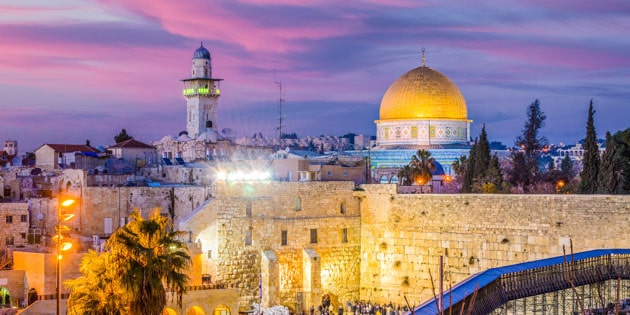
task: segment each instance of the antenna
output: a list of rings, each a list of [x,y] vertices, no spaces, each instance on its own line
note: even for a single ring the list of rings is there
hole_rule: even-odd
[[[278,141],[279,149],[282,145],[283,127],[282,105],[284,101],[283,94],[282,82],[281,81],[277,81],[276,76],[275,69],[274,72],[274,82],[278,87],[278,123],[279,123],[277,128],[278,130]]]

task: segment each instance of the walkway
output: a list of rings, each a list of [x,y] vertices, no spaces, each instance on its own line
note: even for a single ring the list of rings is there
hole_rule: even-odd
[[[556,291],[568,289],[575,287],[612,280],[623,279],[630,280],[630,249],[603,249],[583,252],[566,257],[562,256],[496,268],[490,269],[472,276],[457,285],[450,292],[445,292],[443,300],[445,314],[459,314],[462,308],[474,314],[487,314],[509,301]],[[414,310],[413,315],[431,315],[438,314],[437,301],[433,299],[426,302]]]

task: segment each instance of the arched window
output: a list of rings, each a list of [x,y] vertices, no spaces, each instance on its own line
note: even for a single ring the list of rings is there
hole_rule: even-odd
[[[187,310],[186,315],[205,315],[206,313],[201,308],[197,306],[193,306],[193,307]]]
[[[216,307],[214,311],[214,315],[230,315],[231,313],[229,308],[225,305],[221,304]]]
[[[295,202],[295,209],[296,211],[300,211],[302,210],[302,206],[301,199],[300,197],[296,197]]]
[[[346,203],[344,202],[342,202],[340,206],[340,213],[342,214],[346,214]]]
[[[174,309],[170,308],[168,308],[168,307],[164,309],[162,313],[164,315],[177,315],[177,313]]]

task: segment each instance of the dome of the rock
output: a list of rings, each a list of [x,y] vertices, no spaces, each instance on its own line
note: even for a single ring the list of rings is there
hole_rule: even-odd
[[[446,119],[467,120],[467,108],[465,100],[458,88],[450,79],[441,73],[435,70],[425,66],[420,66],[402,75],[389,86],[382,99],[380,107],[380,120],[417,119]]]

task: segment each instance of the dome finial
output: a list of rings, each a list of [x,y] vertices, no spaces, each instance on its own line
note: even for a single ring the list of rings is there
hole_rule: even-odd
[[[424,68],[425,64],[425,49],[426,48],[422,47],[422,65]]]

